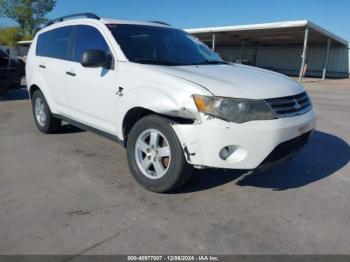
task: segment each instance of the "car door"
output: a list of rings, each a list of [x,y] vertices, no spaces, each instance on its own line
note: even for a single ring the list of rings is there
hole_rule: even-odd
[[[37,54],[39,58],[39,69],[42,73],[41,74],[45,81],[51,96],[55,108],[58,113],[67,114],[68,110],[67,81],[66,69],[67,63],[67,58],[70,56],[72,41],[73,26],[64,26],[44,33],[38,36]]]
[[[68,89],[69,104],[72,118],[82,123],[98,129],[112,134],[116,134],[116,120],[117,100],[116,91],[118,86],[116,70],[101,67],[97,68],[90,68],[81,66],[81,59],[84,51],[94,49],[99,49],[112,56],[111,59],[114,59],[106,40],[99,30],[95,27],[87,25],[78,25],[75,30],[75,42],[71,61],[67,65],[67,73],[69,77],[67,83]]]

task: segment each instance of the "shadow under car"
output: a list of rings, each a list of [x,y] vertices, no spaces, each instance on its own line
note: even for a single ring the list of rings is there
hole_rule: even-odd
[[[333,174],[338,170],[345,166],[350,160],[350,148],[347,142],[334,135],[319,131],[315,131],[308,142],[298,153],[293,159],[271,169],[258,173],[254,173],[250,175],[245,175],[248,172],[244,170],[231,170],[213,169],[195,170],[194,174],[190,181],[184,187],[177,191],[177,193],[186,193],[204,190],[216,187],[237,180],[235,185],[242,186],[246,186],[264,188],[275,190],[286,190],[301,187],[320,180]]]

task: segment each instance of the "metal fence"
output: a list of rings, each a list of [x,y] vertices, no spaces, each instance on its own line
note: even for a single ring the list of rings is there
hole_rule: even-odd
[[[288,75],[295,76],[299,74],[301,60],[302,46],[251,46],[243,49],[240,47],[217,47],[216,51],[227,61],[240,62],[279,72]],[[349,49],[345,46],[335,46],[330,49],[329,57],[327,65],[327,70],[326,77],[331,78],[344,78],[349,77]],[[308,49],[306,61],[307,67],[306,76],[315,77],[321,77],[325,59],[326,47],[317,45],[311,45]]]

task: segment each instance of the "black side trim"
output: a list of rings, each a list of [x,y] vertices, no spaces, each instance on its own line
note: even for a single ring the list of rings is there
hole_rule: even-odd
[[[112,141],[116,142],[126,148],[126,146],[125,141],[124,141],[120,139],[116,136],[106,132],[102,131],[90,126],[84,124],[77,121],[61,115],[57,114],[52,114],[54,117],[62,120],[67,122],[72,125],[84,130],[89,131],[96,134],[106,138]]]

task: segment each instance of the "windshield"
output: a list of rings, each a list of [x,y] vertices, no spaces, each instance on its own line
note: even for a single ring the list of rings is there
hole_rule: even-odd
[[[189,34],[181,30],[164,27],[137,25],[126,25],[108,25],[119,45],[127,58],[133,62],[147,64],[172,65],[190,65],[213,64],[221,64],[225,63],[218,54],[214,52],[203,43]]]

